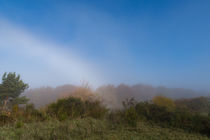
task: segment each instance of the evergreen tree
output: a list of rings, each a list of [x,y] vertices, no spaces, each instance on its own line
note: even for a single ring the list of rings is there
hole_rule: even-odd
[[[11,73],[12,72],[8,73],[4,73],[3,77],[2,78],[2,83],[0,85],[0,98],[1,102],[3,100],[8,100],[10,98],[14,100],[15,100],[19,97],[21,93],[25,91],[29,86],[20,79],[20,75],[16,75],[16,73]]]

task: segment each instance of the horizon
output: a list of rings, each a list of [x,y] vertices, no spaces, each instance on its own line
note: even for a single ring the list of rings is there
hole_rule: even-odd
[[[209,54],[210,50],[210,1],[206,0],[199,1],[191,0],[174,0],[170,1],[166,0],[157,1],[153,0],[146,1],[142,0],[126,1],[111,0],[105,1],[87,1],[81,0],[73,1],[63,0],[59,1],[51,0],[32,0],[29,2],[26,0],[15,1],[9,0],[2,0],[0,3],[0,77],[5,72],[15,72],[21,75],[21,78],[33,88],[44,86],[49,86],[54,87],[66,84],[78,85],[85,81],[89,82],[91,86],[96,87],[108,84],[118,85],[122,83],[130,85],[134,85],[140,83],[156,87],[161,86],[169,88],[182,88],[186,89],[210,91],[209,82],[210,84],[210,58]]]

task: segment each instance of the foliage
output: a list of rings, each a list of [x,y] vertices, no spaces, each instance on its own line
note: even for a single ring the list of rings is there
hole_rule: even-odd
[[[175,105],[172,99],[162,96],[155,96],[153,99],[153,103],[159,106],[165,107],[170,110],[176,107],[175,106]]]
[[[10,140],[34,140],[41,139],[39,140],[56,139],[67,139],[84,140],[82,139],[91,140],[101,139],[104,140],[124,140],[131,139],[135,140],[139,139],[144,140],[196,140],[209,140],[210,138],[194,133],[188,133],[184,131],[176,129],[161,128],[161,127],[143,122],[139,125],[137,127],[134,131],[125,127],[112,127],[113,124],[107,121],[85,118],[83,119],[78,119],[62,121],[52,120],[44,122],[36,122],[27,124],[23,124],[22,122],[12,125],[13,124],[1,127],[0,128],[0,139]]]
[[[48,113],[52,116],[54,116],[60,119],[61,120],[68,118],[66,117],[75,118],[83,115],[85,110],[84,105],[85,104],[81,101],[82,100],[78,98],[74,98],[70,97],[71,98],[61,99],[59,100],[55,103],[50,104],[47,108],[47,113]]]
[[[14,122],[14,119],[6,114],[0,114],[0,126],[10,123]]]
[[[136,127],[137,126],[138,116],[134,107],[131,107],[127,109],[124,111],[124,119],[126,123],[133,127]]]
[[[175,108],[171,110],[163,106],[160,106],[150,102],[142,102],[136,103],[133,99],[129,99],[124,102],[124,109],[120,110],[114,110],[108,113],[107,110],[99,101],[95,100],[82,100],[79,98],[71,97],[67,97],[69,98],[61,99],[54,103],[47,106],[45,110],[36,110],[32,104],[26,105],[23,109],[18,106],[13,106],[13,109],[10,115],[2,114],[1,116],[0,123],[3,125],[9,123],[17,122],[15,128],[21,128],[25,126],[24,123],[35,122],[40,122],[47,121],[53,119],[61,121],[69,120],[73,120],[81,118],[91,118],[104,120],[104,119],[111,123],[110,129],[118,128],[118,129],[122,128],[127,127],[132,130],[137,130],[139,123],[145,122],[149,122],[153,124],[172,129],[172,127],[181,129],[185,130],[189,132],[194,132],[203,134],[208,135],[210,130],[210,118],[196,114],[192,113],[188,110],[181,108]]]
[[[157,96],[150,102],[136,102],[133,98],[127,99],[122,103],[124,108],[117,110],[107,110],[89,88],[80,88],[73,93],[72,96],[62,99],[60,99],[42,109],[36,109],[33,104],[27,104],[24,106],[17,105],[26,102],[26,97],[19,97],[19,92],[25,90],[27,84],[15,93],[15,87],[21,87],[20,85],[24,85],[19,83],[20,77],[16,77],[14,72],[12,77],[9,73],[3,76],[7,84],[0,84],[0,91],[7,87],[9,91],[13,91],[14,96],[9,96],[13,94],[7,94],[7,96],[13,98],[13,102],[11,112],[0,112],[0,138],[13,139],[71,139],[128,139],[126,138],[135,139],[169,139],[173,140],[178,139],[210,139],[199,134],[203,134],[209,136],[210,128],[210,117],[198,114],[196,111],[192,112],[192,110],[199,110],[203,107],[206,107],[206,99],[200,98],[195,100],[176,102],[176,106],[173,100],[162,96]],[[0,92],[3,98],[3,92]],[[202,104],[201,106],[197,105],[198,103]]]
[[[209,135],[210,129],[210,118],[196,114],[192,114],[190,111],[178,108],[172,111],[167,109],[167,108],[159,106],[154,104],[146,103],[138,103],[136,106],[136,110],[139,116],[143,116],[148,120],[157,124],[164,127],[168,127],[181,128],[185,130],[202,133],[208,135]]]
[[[127,109],[131,107],[134,107],[137,103],[134,98],[127,98],[126,100],[122,102],[124,109]]]
[[[47,108],[47,113],[60,119],[60,120],[64,120],[68,118],[76,118],[81,117],[79,118],[85,117],[102,118],[103,118],[107,111],[106,108],[101,105],[99,101],[97,101],[87,100],[83,101],[79,98],[71,97],[67,97],[69,98],[61,99],[59,100],[55,103],[50,104]]]
[[[201,114],[209,115],[208,114],[210,111],[210,98],[204,97],[196,97],[198,98],[186,99],[179,99],[175,101],[176,106],[177,106],[181,108],[186,108],[193,112]]]
[[[121,116],[127,124],[133,127],[136,127],[138,119],[138,116],[135,109],[135,105],[138,103],[132,98],[131,99],[127,99],[124,101],[123,102],[124,111],[123,111]]]
[[[0,84],[0,96],[1,100],[4,100],[10,97],[12,98],[16,98],[19,97],[19,96],[24,90],[28,88],[28,84],[26,84],[20,79],[20,75],[16,75],[16,73],[4,73],[3,77],[2,78],[2,84]]]
[[[86,100],[85,103],[85,116],[91,117],[96,119],[100,119],[104,118],[108,110],[101,104],[102,103],[96,100],[90,100],[92,101]]]
[[[30,100],[24,96],[23,97],[19,97],[15,98],[12,102],[12,105],[25,104]]]

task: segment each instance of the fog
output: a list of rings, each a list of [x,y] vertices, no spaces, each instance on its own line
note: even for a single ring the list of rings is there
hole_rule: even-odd
[[[191,98],[203,96],[209,96],[210,94],[209,92],[203,91],[198,91],[189,89],[177,88],[169,88],[161,86],[162,87],[155,87],[150,85],[138,84],[130,86],[125,84],[121,84],[117,86],[111,85],[107,85],[101,86],[96,89],[91,89],[89,88],[86,90],[79,91],[77,90],[82,88],[86,89],[88,87],[70,85],[66,85],[55,87],[56,88],[50,87],[44,87],[31,89],[22,94],[31,100],[29,102],[34,104],[36,108],[45,107],[46,105],[56,101],[58,99],[64,98],[70,96],[74,96],[82,98],[89,96],[96,96],[98,100],[99,99],[109,108],[121,108],[122,106],[122,102],[127,99],[132,98],[133,98],[137,101],[147,101],[151,100],[154,96],[161,95],[174,99],[189,98]],[[91,94],[87,93],[87,90],[91,92]]]

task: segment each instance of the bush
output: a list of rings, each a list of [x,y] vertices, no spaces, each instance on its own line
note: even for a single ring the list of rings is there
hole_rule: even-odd
[[[107,111],[105,107],[101,105],[102,104],[98,101],[88,101],[90,100],[82,101],[80,98],[70,97],[69,98],[63,99],[58,100],[56,103],[50,104],[47,108],[47,113],[54,117],[56,117],[60,120],[64,120],[68,118],[74,118],[81,117],[79,118],[86,117],[90,117],[99,119],[104,117]]]
[[[54,117],[56,117],[61,120],[63,120],[67,118],[68,117],[72,118],[81,117],[83,114],[84,116],[85,109],[84,102],[81,101],[81,99],[72,97],[68,97],[70,98],[62,99],[59,100],[55,103],[53,103],[48,106],[47,111],[48,114]]]
[[[14,122],[14,119],[12,117],[5,114],[0,114],[0,125],[4,125],[5,124]]]
[[[186,108],[193,112],[208,116],[208,114],[210,111],[210,99],[207,97],[196,97],[198,98],[186,99],[177,99],[175,102],[176,106],[179,106],[181,108]]]
[[[21,121],[17,121],[15,125],[16,128],[20,128],[24,126],[24,123]]]
[[[167,108],[169,110],[171,110],[175,108],[175,104],[173,100],[169,98],[162,96],[157,96],[153,98],[153,103],[159,106]]]
[[[209,135],[210,129],[210,118],[196,114],[192,114],[190,111],[178,108],[172,111],[173,110],[169,110],[165,107],[162,107],[154,104],[146,103],[138,103],[135,108],[136,108],[136,111],[139,116],[143,116],[149,121],[159,124],[160,126],[167,127],[172,127],[181,128],[190,131],[197,132]]]
[[[137,126],[138,116],[134,107],[131,107],[127,109],[124,111],[124,119],[127,124],[133,127],[136,127]]]
[[[107,113],[107,109],[103,106],[102,105],[99,101],[85,101],[85,115],[96,119],[100,119],[104,118],[105,114]]]

